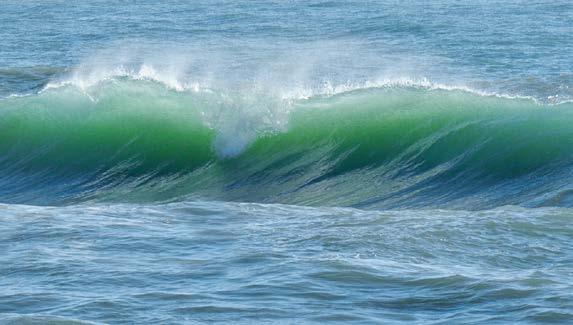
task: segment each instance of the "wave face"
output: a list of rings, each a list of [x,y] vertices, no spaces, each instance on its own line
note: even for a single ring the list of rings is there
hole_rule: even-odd
[[[359,89],[332,95],[321,95],[297,99],[210,90],[176,91],[152,81],[113,78],[87,91],[71,85],[46,90],[36,95],[0,100],[0,202],[57,205],[84,202],[163,202],[197,198],[233,201],[281,203],[319,206],[349,206],[363,208],[411,208],[422,207],[478,209],[511,204],[526,206],[573,206],[573,191],[570,182],[573,169],[573,104],[547,106],[525,99],[484,96],[462,91],[410,86]]]

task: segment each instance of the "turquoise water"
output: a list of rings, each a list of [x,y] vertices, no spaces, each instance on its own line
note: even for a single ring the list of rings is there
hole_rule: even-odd
[[[153,323],[494,323],[573,323],[573,87],[573,5],[567,1],[475,1],[470,4],[453,1],[274,1],[124,1],[7,1],[0,5],[0,324]]]

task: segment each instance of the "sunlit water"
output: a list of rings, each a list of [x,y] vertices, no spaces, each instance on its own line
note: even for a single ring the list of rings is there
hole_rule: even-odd
[[[3,1],[0,7],[0,324],[267,323],[559,323],[573,323],[573,87],[573,4],[569,1],[257,1]]]

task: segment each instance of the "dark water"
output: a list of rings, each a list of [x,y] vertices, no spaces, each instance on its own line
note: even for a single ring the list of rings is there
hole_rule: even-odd
[[[7,1],[0,5],[0,324],[155,323],[302,323],[325,322],[390,323],[573,323],[573,89],[573,5],[567,1],[431,1],[287,1],[169,1],[160,3],[149,1]]]

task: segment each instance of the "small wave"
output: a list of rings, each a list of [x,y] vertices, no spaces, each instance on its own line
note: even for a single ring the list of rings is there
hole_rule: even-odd
[[[84,321],[70,318],[54,316],[40,315],[29,315],[7,314],[0,314],[0,325],[40,325],[44,324],[57,325],[95,325],[99,323],[88,321]]]

